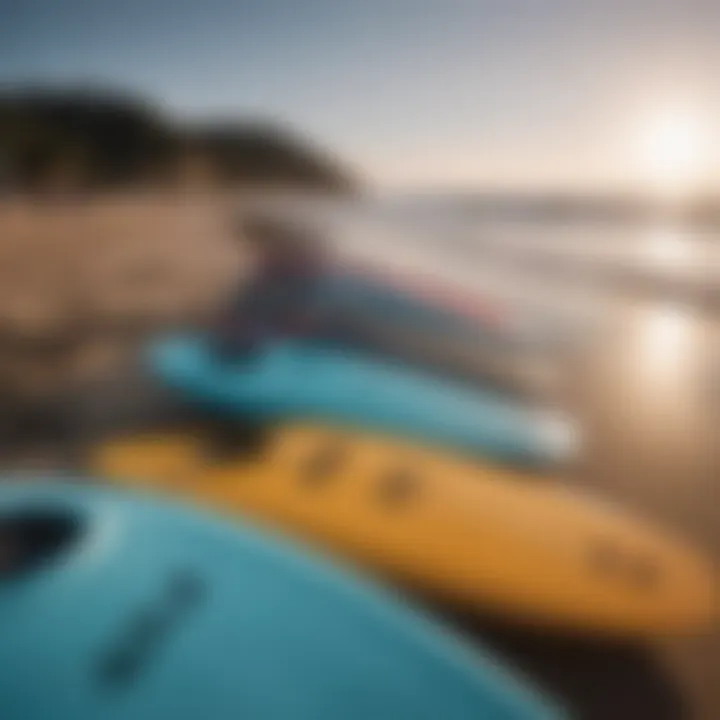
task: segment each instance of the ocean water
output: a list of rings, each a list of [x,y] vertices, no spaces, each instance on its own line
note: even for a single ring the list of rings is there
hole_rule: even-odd
[[[703,228],[661,219],[640,221],[585,218],[564,219],[532,214],[519,216],[509,211],[494,213],[487,209],[473,210],[438,201],[412,204],[372,203],[349,204],[330,214],[337,226],[349,234],[359,233],[367,244],[373,235],[392,235],[406,247],[417,246],[442,255],[448,264],[464,267],[495,265],[518,271],[527,270],[529,276],[553,278],[561,275],[571,284],[573,280],[617,287],[624,284],[629,289],[663,295],[682,295],[695,300],[719,299],[720,295],[720,228]]]
[[[281,207],[290,219],[324,236],[342,262],[375,268],[420,289],[472,307],[496,304],[519,325],[581,345],[600,341],[617,332],[631,309],[648,305],[668,317],[718,318],[720,310],[720,229],[664,220],[605,218],[577,213],[570,218],[532,212],[519,212],[517,205],[495,208],[441,196],[408,199],[375,197],[339,200],[282,199]]]

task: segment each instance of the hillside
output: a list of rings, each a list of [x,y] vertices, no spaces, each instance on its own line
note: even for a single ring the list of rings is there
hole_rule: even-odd
[[[193,182],[229,187],[267,185],[346,191],[355,185],[350,176],[333,158],[301,140],[288,130],[266,123],[237,121],[188,126],[164,115],[154,106],[128,95],[102,90],[37,88],[0,93],[0,184],[20,191],[58,187],[73,189],[95,189]]]

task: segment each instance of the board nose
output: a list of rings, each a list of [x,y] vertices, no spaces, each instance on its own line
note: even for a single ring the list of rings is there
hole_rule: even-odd
[[[534,424],[537,443],[541,450],[550,461],[565,463],[575,460],[580,456],[583,446],[583,433],[578,422],[562,412],[555,410],[536,410],[533,415]]]

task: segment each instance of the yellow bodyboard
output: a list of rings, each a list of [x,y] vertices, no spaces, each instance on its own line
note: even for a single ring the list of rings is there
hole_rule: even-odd
[[[715,582],[710,564],[679,543],[618,510],[575,493],[559,484],[506,469],[461,459],[382,437],[322,427],[289,425],[276,428],[258,453],[215,457],[200,434],[147,436],[116,440],[97,447],[91,458],[92,470],[102,476],[178,494],[232,513],[241,513],[270,524],[424,594],[465,609],[495,612],[529,622],[617,633],[662,634],[695,629],[708,623],[715,614]]]

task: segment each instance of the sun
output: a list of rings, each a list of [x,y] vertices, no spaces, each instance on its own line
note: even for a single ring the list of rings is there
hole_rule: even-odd
[[[641,160],[645,184],[652,194],[667,199],[682,199],[692,195],[700,189],[704,179],[705,161],[709,151],[708,144],[708,132],[699,114],[683,107],[661,109],[652,114],[642,126],[640,136]]]

